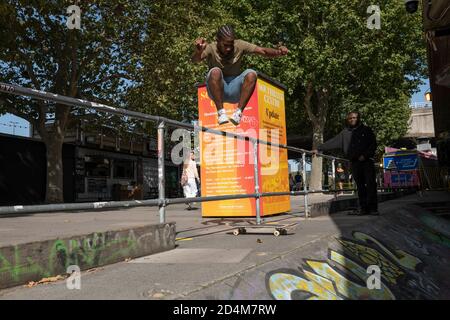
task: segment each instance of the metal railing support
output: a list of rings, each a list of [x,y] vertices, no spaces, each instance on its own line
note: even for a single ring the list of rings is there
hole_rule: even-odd
[[[158,182],[159,204],[159,213],[160,223],[165,223],[165,205],[166,207],[165,198],[165,145],[164,141],[165,133],[165,121],[160,121],[158,125],[157,133],[158,153]]]
[[[303,189],[304,193],[305,191],[304,198],[305,214],[305,218],[307,218],[309,217],[308,198],[307,183],[306,174],[306,153],[304,152],[302,152],[302,171]]]
[[[260,191],[259,178],[258,157],[258,140],[254,139],[249,140],[252,142],[253,146],[253,151],[254,173],[254,191],[256,195],[255,199],[256,221],[257,225],[260,225],[262,221],[261,217],[260,204]]]
[[[336,172],[335,163],[335,159],[332,159],[332,171],[333,183],[333,187],[334,197],[336,200],[337,196],[336,179]]]

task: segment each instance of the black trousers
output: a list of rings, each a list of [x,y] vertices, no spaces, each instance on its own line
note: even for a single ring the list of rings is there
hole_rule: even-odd
[[[352,174],[357,186],[358,192],[359,203],[361,210],[366,211],[374,211],[378,209],[376,174],[373,160],[368,159],[364,161],[352,161],[351,166]]]

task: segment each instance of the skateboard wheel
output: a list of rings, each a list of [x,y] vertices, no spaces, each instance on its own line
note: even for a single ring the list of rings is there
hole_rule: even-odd
[[[246,233],[246,229],[244,228],[239,228],[238,230],[240,234],[245,234]]]
[[[276,230],[275,230],[273,234],[274,234],[274,236],[278,237],[280,235],[280,231]]]
[[[235,236],[239,235],[240,231],[237,229],[233,231],[233,233]]]

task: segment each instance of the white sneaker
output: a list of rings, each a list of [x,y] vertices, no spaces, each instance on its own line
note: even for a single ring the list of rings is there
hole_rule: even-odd
[[[237,126],[240,122],[242,117],[242,111],[240,109],[236,109],[236,111],[235,111],[230,119],[230,120],[233,124]]]
[[[221,125],[227,123],[228,123],[229,120],[224,109],[221,109],[218,114],[218,121],[219,125]]]

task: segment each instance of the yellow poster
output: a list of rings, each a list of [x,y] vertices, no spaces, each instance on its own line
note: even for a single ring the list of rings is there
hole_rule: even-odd
[[[254,174],[253,149],[251,143],[202,131],[200,135],[201,163],[201,196],[211,196],[254,193]],[[199,124],[205,127],[234,133],[276,143],[285,144],[286,140],[284,93],[281,89],[259,78],[254,92],[244,111],[241,122],[237,127],[230,123],[219,126],[217,122],[217,112],[214,104],[208,95],[205,86],[200,86],[198,90],[199,118]],[[259,144],[258,165],[260,188],[260,192],[276,192],[289,191],[287,154],[286,150]],[[225,200],[202,203],[202,217],[229,217],[234,216],[247,217],[256,215],[255,198]],[[290,210],[290,196],[278,196],[276,197],[263,197],[261,201],[261,216],[285,212]],[[224,108],[229,117],[236,108],[236,104],[225,104]]]
[[[259,139],[279,144],[286,144],[286,127],[284,94],[283,90],[259,78],[257,84],[259,112]],[[261,192],[289,192],[288,167],[287,150],[282,148],[260,144],[259,153]],[[290,196],[278,196],[274,197],[262,197],[262,210],[264,215],[269,215],[289,211],[290,209]]]

